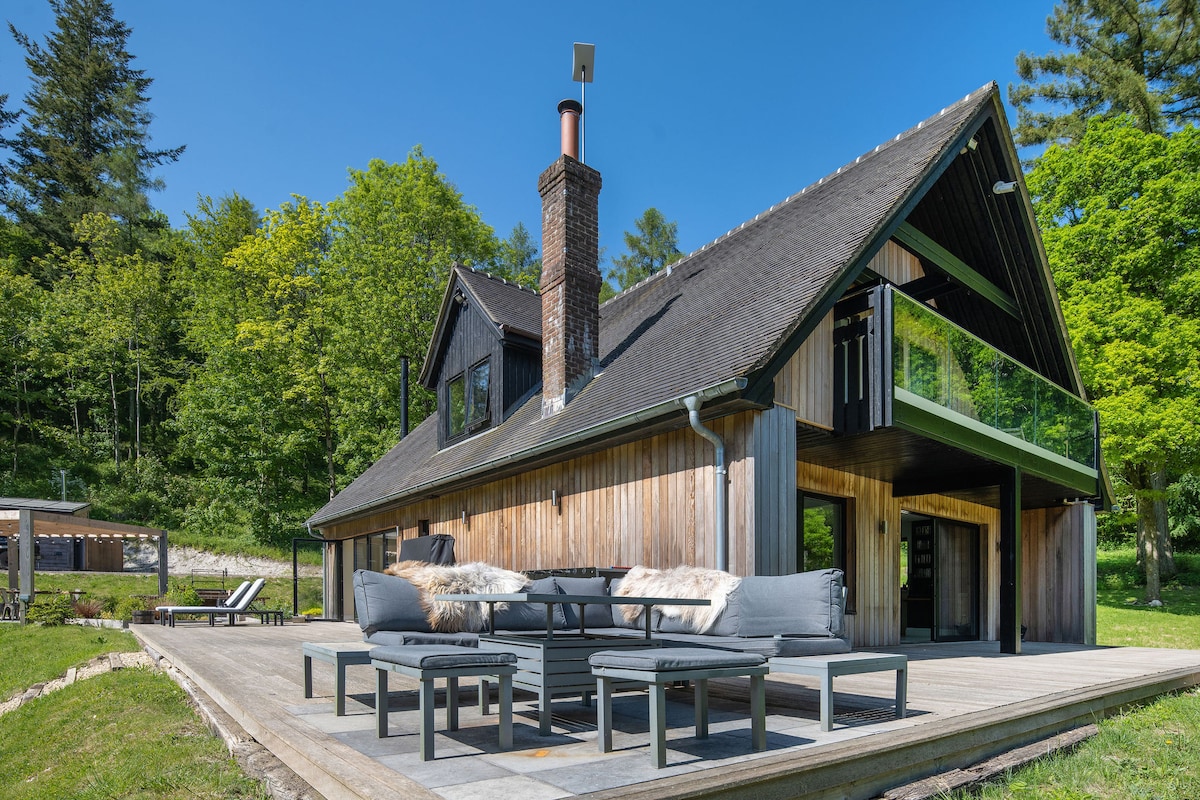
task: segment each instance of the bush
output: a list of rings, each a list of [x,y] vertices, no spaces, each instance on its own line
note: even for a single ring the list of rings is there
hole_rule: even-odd
[[[146,598],[137,596],[129,596],[118,601],[112,612],[112,617],[116,619],[128,621],[133,618],[133,612],[138,611],[152,610],[157,603]]]
[[[97,598],[82,598],[74,602],[74,606],[75,616],[85,619],[94,619],[100,617],[104,609],[104,601]]]
[[[165,601],[158,605],[185,606],[198,606],[203,604],[203,600],[195,589],[189,584],[185,583],[179,578],[172,578],[169,583]]]
[[[76,613],[69,595],[60,593],[37,599],[28,607],[26,617],[27,621],[49,626],[55,626],[62,625]]]

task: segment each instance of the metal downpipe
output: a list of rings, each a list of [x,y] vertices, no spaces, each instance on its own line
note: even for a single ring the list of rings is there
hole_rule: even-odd
[[[715,568],[722,571],[728,571],[727,556],[727,499],[728,489],[724,442],[716,433],[701,424],[699,413],[701,399],[700,395],[691,395],[683,398],[683,403],[688,411],[689,421],[693,430],[702,437],[712,443],[715,449],[714,460],[715,499],[714,504],[715,532]]]

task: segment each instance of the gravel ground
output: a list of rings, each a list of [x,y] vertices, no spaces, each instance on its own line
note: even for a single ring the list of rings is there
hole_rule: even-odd
[[[186,576],[191,575],[193,570],[219,571],[226,570],[229,576],[246,577],[290,577],[292,573],[292,562],[260,558],[216,554],[187,547],[168,547],[168,574]],[[156,571],[158,557],[156,545],[127,542],[125,549],[125,571]],[[299,568],[300,577],[313,577],[322,575],[321,567],[301,564]]]

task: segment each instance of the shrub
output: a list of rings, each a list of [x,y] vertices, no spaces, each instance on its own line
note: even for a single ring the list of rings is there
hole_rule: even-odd
[[[179,578],[172,578],[169,583],[165,601],[159,605],[186,606],[198,606],[203,604],[202,599],[194,588]]]
[[[140,596],[130,596],[118,601],[112,612],[113,618],[127,621],[131,620],[135,611],[152,610],[157,603]]]
[[[100,617],[104,609],[104,603],[101,599],[95,598],[82,598],[74,602],[74,606],[75,616],[86,619],[94,619]]]
[[[323,614],[323,610],[320,606],[305,609],[301,612],[303,616],[310,617],[321,617]]]
[[[71,599],[68,595],[59,593],[46,597],[39,598],[29,606],[26,616],[27,621],[49,626],[63,625],[66,621],[74,616],[75,612]]]

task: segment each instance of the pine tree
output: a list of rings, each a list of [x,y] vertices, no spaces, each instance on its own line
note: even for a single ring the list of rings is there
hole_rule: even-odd
[[[131,29],[115,17],[109,0],[49,0],[56,17],[56,31],[47,36],[43,46],[9,24],[14,39],[24,50],[32,81],[19,131],[8,143],[11,154],[6,172],[11,185],[3,198],[8,211],[36,238],[69,251],[78,245],[71,227],[89,213],[99,212],[119,219],[130,245],[140,231],[163,224],[151,214],[147,191],[160,185],[150,176],[154,167],[176,160],[185,148],[157,150],[149,148],[147,92],[153,80],[131,65],[134,58],[125,48]]]
[[[678,248],[677,221],[667,221],[661,212],[651,206],[635,222],[637,233],[626,231],[624,235],[625,245],[629,252],[614,259],[610,277],[616,280],[621,291],[627,290],[640,281],[680,259],[683,255]]]
[[[1010,100],[1019,112],[1015,135],[1020,145],[1036,145],[1057,142],[1072,143],[1082,138],[1088,119],[1093,116],[1113,117],[1129,113],[1138,128],[1147,133],[1164,133],[1183,124],[1200,119],[1200,6],[1193,0],[1060,0],[1046,24],[1051,40],[1071,49],[1039,56],[1021,52],[1017,58],[1017,70],[1023,82],[1009,86]]]

